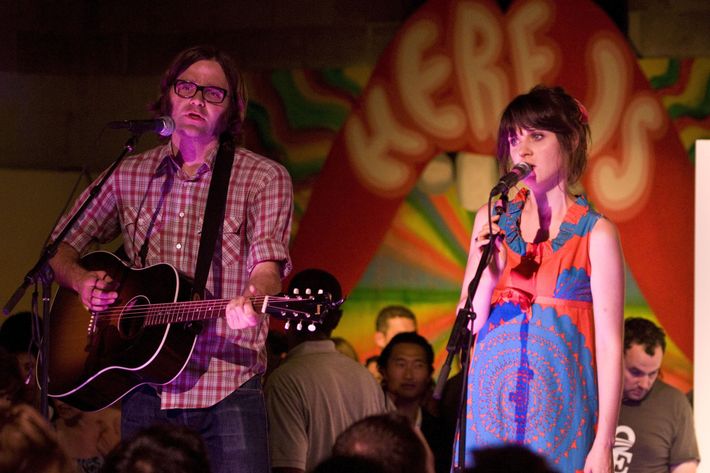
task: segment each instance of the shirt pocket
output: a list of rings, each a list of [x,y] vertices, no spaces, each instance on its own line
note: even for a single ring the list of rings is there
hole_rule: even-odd
[[[121,210],[121,215],[124,239],[132,249],[137,263],[138,259],[137,256],[146,239],[148,239],[148,251],[147,255],[155,255],[160,254],[161,242],[161,229],[163,225],[162,214],[155,215],[155,210],[146,208],[130,207],[123,207]]]
[[[223,224],[223,242],[222,246],[223,256],[223,260],[227,265],[231,265],[240,263],[243,257],[242,252],[243,238],[244,238],[242,226],[243,222],[242,220],[234,217],[225,217]]]

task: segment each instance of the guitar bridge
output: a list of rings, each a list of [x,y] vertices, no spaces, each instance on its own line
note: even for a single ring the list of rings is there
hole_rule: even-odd
[[[91,312],[90,311],[91,315],[87,329],[87,336],[91,337],[96,331],[97,319],[97,313],[95,312]]]

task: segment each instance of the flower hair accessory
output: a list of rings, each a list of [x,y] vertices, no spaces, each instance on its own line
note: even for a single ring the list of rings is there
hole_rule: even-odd
[[[577,105],[580,114],[579,118],[580,122],[584,125],[586,125],[589,123],[587,110],[583,104],[578,100],[575,98],[574,100]]]

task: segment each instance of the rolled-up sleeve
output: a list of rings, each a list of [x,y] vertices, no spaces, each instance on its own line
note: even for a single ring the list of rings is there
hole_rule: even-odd
[[[292,266],[288,249],[290,236],[293,207],[293,195],[292,184],[290,176],[284,167],[273,162],[268,172],[264,175],[261,183],[248,210],[247,234],[249,242],[249,252],[247,258],[247,268],[250,273],[259,262],[274,261],[279,263],[281,270],[281,276],[284,277],[290,273]]]

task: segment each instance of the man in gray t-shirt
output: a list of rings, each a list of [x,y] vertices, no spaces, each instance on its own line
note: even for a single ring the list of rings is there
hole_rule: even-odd
[[[624,361],[624,390],[614,449],[614,472],[619,473],[695,473],[699,460],[699,455],[693,423],[692,409],[685,395],[675,388],[657,379],[666,345],[664,331],[649,321],[639,318],[630,318],[625,321]]]

